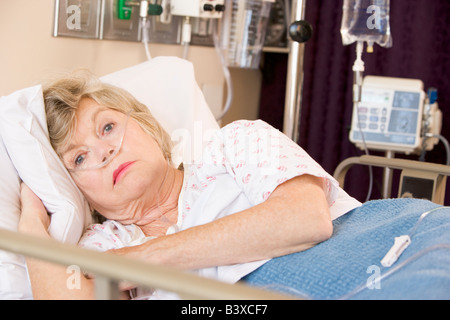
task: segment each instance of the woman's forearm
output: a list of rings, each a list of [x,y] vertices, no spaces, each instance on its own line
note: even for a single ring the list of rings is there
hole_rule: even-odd
[[[94,289],[92,281],[83,276],[81,272],[76,274],[72,273],[68,268],[47,262],[32,258],[26,258],[28,272],[34,299],[39,300],[64,299],[92,299],[94,296]],[[27,234],[43,238],[51,238],[43,225],[38,223],[33,223],[29,218],[26,222],[22,222],[20,226],[20,231]]]
[[[67,268],[36,259],[26,258],[28,272],[31,284],[34,299],[89,299],[93,297],[93,290],[92,282],[83,276],[81,273],[74,275],[67,272]],[[39,198],[24,184],[21,185],[21,201],[22,207],[21,216],[18,227],[19,232],[33,236],[46,239],[51,239],[48,230],[50,219],[44,206]],[[74,280],[76,285],[70,285],[71,277],[78,277]]]
[[[228,265],[266,259],[284,255],[308,249],[330,237],[332,232],[332,226],[328,206],[323,189],[323,183],[321,179],[309,176],[301,176],[286,182],[278,187],[267,201],[259,205],[238,213],[223,218],[207,224],[191,228],[175,234],[150,241],[138,247],[126,248],[115,252],[144,260],[150,263],[169,265],[185,269],[195,269],[221,265]]]
[[[94,298],[94,289],[93,280],[88,279],[80,273],[74,273],[69,269],[65,267],[34,259],[27,259],[27,266],[31,283],[33,295],[33,298],[37,300],[51,300],[55,299],[60,300],[86,300]]]

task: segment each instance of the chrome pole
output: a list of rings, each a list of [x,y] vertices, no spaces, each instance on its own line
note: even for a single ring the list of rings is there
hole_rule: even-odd
[[[284,117],[283,132],[294,141],[297,142],[298,140],[302,94],[303,86],[303,65],[305,44],[294,41],[288,37],[289,39],[289,49],[288,70],[286,86],[286,93]],[[292,4],[292,14],[291,12],[292,21],[300,21],[305,19],[305,12],[306,0],[294,0]]]

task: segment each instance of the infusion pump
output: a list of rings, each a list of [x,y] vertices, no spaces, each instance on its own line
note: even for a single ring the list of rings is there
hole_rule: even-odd
[[[435,138],[424,138],[425,134],[440,135],[442,123],[442,116],[434,97],[429,97],[425,94],[423,82],[419,80],[371,76],[365,76],[362,87],[361,103],[354,103],[352,123],[349,140],[359,147],[375,150],[400,152],[408,154],[419,152],[424,149],[431,150],[440,141]]]

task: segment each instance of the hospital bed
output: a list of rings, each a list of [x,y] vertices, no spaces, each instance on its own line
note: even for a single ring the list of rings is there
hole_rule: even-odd
[[[100,255],[75,246],[85,227],[92,223],[88,205],[49,144],[40,85],[18,91],[0,100],[1,117],[0,122],[0,163],[2,170],[0,195],[0,299],[32,299],[24,255],[74,267],[96,274],[96,297],[100,299],[113,299],[117,297],[116,283],[124,279],[143,286],[160,288],[177,294],[182,298],[227,299],[276,299],[299,298],[317,299],[436,298],[450,299],[450,210],[429,201],[406,199],[371,201],[335,221],[333,238],[307,251],[273,259],[243,279],[240,283],[232,285],[167,268],[150,265],[107,254]],[[195,161],[205,136],[219,128],[196,83],[192,65],[181,59],[170,57],[158,57],[139,65],[105,76],[101,80],[125,88],[139,100],[151,108],[152,112],[177,143],[174,153],[174,162]],[[43,201],[52,216],[49,232],[56,241],[37,239],[16,232],[20,213],[20,183],[22,179]],[[380,262],[394,243],[394,237],[409,233],[412,228],[411,243],[391,268],[381,266]],[[438,208],[420,221],[422,214]]]

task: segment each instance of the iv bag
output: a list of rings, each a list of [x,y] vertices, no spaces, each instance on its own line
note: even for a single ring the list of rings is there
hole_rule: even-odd
[[[378,43],[380,46],[388,48],[392,46],[392,38],[389,19],[390,19],[390,0],[344,0],[343,9],[343,13],[341,29],[342,40],[344,45],[349,45],[355,42],[367,42],[369,48],[372,48],[374,43]]]

